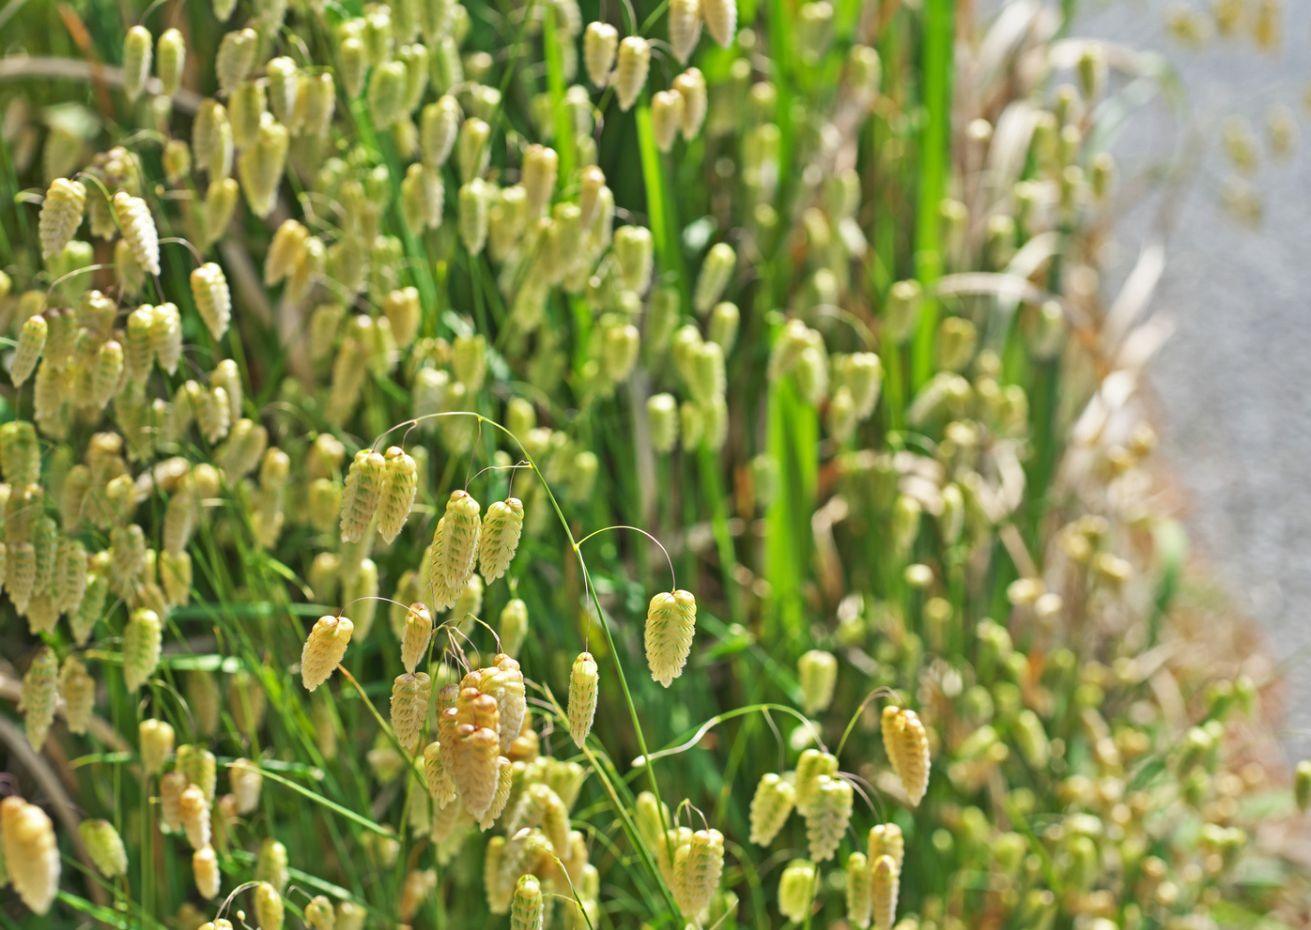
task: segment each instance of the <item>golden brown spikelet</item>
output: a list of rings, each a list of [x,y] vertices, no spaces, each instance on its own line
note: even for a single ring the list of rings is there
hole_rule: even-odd
[[[402,663],[407,672],[413,672],[427,653],[431,639],[433,628],[432,616],[423,602],[413,602],[406,611],[401,638],[401,653]]]
[[[63,703],[63,713],[70,732],[76,734],[85,733],[89,725],[95,701],[95,681],[87,671],[85,666],[77,657],[70,655],[65,659],[60,671],[59,690]]]
[[[845,895],[847,919],[853,926],[864,929],[869,927],[872,919],[872,872],[867,858],[863,852],[852,852],[848,858],[845,867]]]
[[[430,677],[424,672],[412,673],[408,672],[394,679],[390,709],[391,725],[398,741],[406,751],[412,753],[418,745],[426,715],[431,689]]]
[[[56,895],[60,871],[60,856],[51,821],[44,811],[18,797],[11,796],[0,802],[0,838],[3,842],[4,860],[9,873],[9,882],[25,905],[38,916],[47,913]]]
[[[126,874],[128,865],[127,854],[122,840],[118,832],[108,820],[83,820],[78,826],[78,831],[89,856],[96,868],[103,876],[110,878]]]
[[[302,681],[305,688],[312,692],[329,678],[338,666],[344,656],[354,629],[353,621],[343,616],[325,615],[317,620],[305,642],[302,653],[301,666]]]
[[[386,478],[386,462],[382,455],[370,449],[363,449],[356,453],[348,472],[342,497],[340,525],[342,541],[355,542],[363,539],[378,510]]]
[[[174,731],[171,725],[164,721],[150,718],[140,722],[138,734],[139,751],[146,774],[160,774],[173,753],[174,743]]]
[[[575,744],[581,748],[591,730],[597,706],[599,677],[597,663],[589,652],[582,652],[576,658],[571,668],[568,697],[568,717],[570,734]]]
[[[284,920],[284,905],[281,895],[275,887],[267,882],[261,882],[255,887],[254,900],[254,909],[259,930],[281,930]]]
[[[87,191],[81,181],[58,178],[52,182],[47,190],[38,219],[38,235],[43,256],[48,259],[62,253],[75,234],[82,221],[86,207]]]
[[[221,888],[221,875],[215,851],[212,847],[207,846],[194,851],[192,857],[193,878],[197,891],[203,899],[209,900],[217,896]]]
[[[124,240],[127,244],[136,263],[150,275],[160,274],[158,235],[154,219],[144,201],[124,191],[120,191],[114,195],[112,202],[113,212]]]
[[[481,533],[480,508],[477,502],[464,491],[456,489],[448,499],[443,516],[438,522],[432,541],[425,555],[425,582],[431,593],[431,606],[439,611],[450,608],[462,594],[474,569]]]
[[[377,531],[386,543],[391,544],[401,532],[413,506],[418,484],[417,466],[414,459],[401,448],[394,446],[387,450],[383,466],[377,513]]]
[[[499,759],[500,753],[499,718],[496,699],[473,688],[462,688],[456,706],[443,713],[455,715],[455,732],[451,745],[450,772],[464,805],[475,818],[481,818],[492,804],[498,784]]]
[[[646,657],[653,679],[666,687],[681,675],[690,652],[695,632],[696,606],[695,598],[689,591],[679,589],[673,592],[662,592],[654,596],[649,603],[644,633]]]
[[[724,843],[722,834],[714,829],[694,831],[687,844],[679,849],[675,857],[675,875],[673,889],[678,904],[687,918],[694,919],[705,912],[719,887],[724,864]]]
[[[491,583],[504,575],[517,550],[522,532],[524,516],[523,504],[518,498],[510,497],[505,500],[492,503],[483,518],[479,551],[479,568],[484,581]]]
[[[895,923],[899,883],[899,868],[891,856],[882,855],[876,859],[871,867],[871,892],[873,924],[877,930],[890,930]]]
[[[758,784],[750,806],[750,841],[758,845],[769,845],[779,833],[794,808],[796,793],[793,783],[787,778],[776,773],[766,773]]]
[[[805,816],[808,842],[811,859],[816,862],[824,862],[833,858],[850,821],[853,802],[853,788],[844,778],[826,776],[820,776],[814,797]]]
[[[924,727],[915,711],[887,705],[882,712],[881,725],[884,746],[891,764],[906,793],[910,804],[917,807],[927,790],[931,764],[927,735]]]
[[[40,750],[45,741],[56,712],[58,681],[58,661],[53,651],[48,647],[42,647],[36,654],[22,680],[20,696],[20,708],[23,712],[26,735],[33,748]]]
[[[525,874],[519,877],[514,890],[510,911],[510,930],[543,930],[545,918],[545,903],[539,880],[533,874]]]
[[[162,627],[158,613],[147,608],[139,608],[133,612],[123,633],[123,670],[125,683],[129,691],[137,691],[153,674],[159,663],[162,639]]]

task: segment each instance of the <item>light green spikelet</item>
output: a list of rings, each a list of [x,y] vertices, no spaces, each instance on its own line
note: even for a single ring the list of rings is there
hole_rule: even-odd
[[[379,508],[386,479],[386,461],[383,455],[367,448],[357,452],[348,471],[341,503],[340,531],[343,542],[356,542],[364,538]]]
[[[85,665],[75,656],[70,655],[65,659],[60,671],[59,691],[63,704],[63,713],[70,732],[76,734],[85,733],[89,727],[95,700],[95,681],[87,671]]]
[[[120,190],[112,199],[112,209],[123,239],[127,244],[136,263],[149,274],[158,276],[160,272],[158,233],[154,219],[145,201]]]
[[[464,591],[475,566],[481,533],[480,506],[466,491],[458,490],[452,492],[425,556],[424,568],[426,585],[431,592],[431,606],[438,610],[448,609],[454,605]]]
[[[418,484],[417,466],[413,457],[399,447],[393,446],[388,449],[384,458],[377,511],[377,529],[380,536],[389,544],[393,542],[402,530],[413,506]]]
[[[124,94],[129,101],[135,101],[143,92],[151,71],[153,44],[153,38],[148,30],[139,24],[128,29],[124,40],[122,69]]]
[[[584,744],[593,724],[598,700],[599,673],[597,663],[590,653],[582,652],[576,658],[571,668],[568,696],[568,718],[570,734],[575,744],[581,748]]]
[[[861,852],[853,852],[849,856],[845,865],[845,895],[847,919],[852,925],[863,930],[869,927],[872,919],[872,873],[866,855]]]
[[[820,778],[825,776],[832,777],[837,775],[837,759],[827,752],[811,748],[803,751],[796,766],[795,785],[795,801],[797,810],[804,816],[808,814],[817,795],[820,783]]]
[[[507,602],[499,617],[498,630],[501,651],[512,655],[520,652],[528,630],[528,616],[527,607],[523,599],[515,598]]]
[[[99,872],[108,879],[126,874],[128,865],[127,855],[122,839],[111,823],[106,820],[84,820],[78,826],[78,831],[89,856]]]
[[[42,647],[35,656],[23,678],[20,693],[20,708],[23,714],[27,738],[32,747],[38,750],[42,747],[55,716],[58,688],[58,661],[53,651],[48,647]]]
[[[208,262],[194,269],[190,276],[190,286],[194,302],[202,321],[214,339],[219,341],[227,330],[230,322],[232,301],[229,286],[222,268],[214,262]]]
[[[516,884],[511,905],[510,930],[544,930],[545,903],[539,880],[532,874],[521,875]]]
[[[871,892],[873,919],[873,926],[878,930],[891,930],[895,923],[899,885],[900,869],[890,855],[880,855],[871,866]]]
[[[303,685],[309,691],[313,691],[330,677],[343,658],[354,630],[354,623],[346,617],[330,615],[325,615],[316,622],[305,642],[302,653],[301,670]]]
[[[776,773],[766,773],[759,782],[750,804],[750,842],[766,847],[772,842],[785,824],[795,805],[796,792],[792,781]]]
[[[27,318],[20,330],[18,341],[11,363],[10,372],[13,383],[16,387],[22,385],[33,373],[46,345],[49,329],[46,319],[40,313]]]
[[[689,655],[695,634],[696,600],[690,592],[681,589],[671,592],[661,592],[654,596],[649,603],[644,632],[645,649],[648,666],[654,680],[667,687],[681,675]]]
[[[832,701],[837,674],[837,660],[831,653],[820,650],[811,650],[802,655],[798,663],[798,673],[803,699],[803,710],[810,715],[827,709]]]
[[[38,220],[38,236],[43,256],[48,260],[62,253],[74,236],[84,217],[87,200],[87,190],[80,181],[57,177],[50,185],[46,192]]]
[[[810,915],[817,887],[817,872],[814,864],[806,860],[796,859],[787,865],[781,875],[778,893],[778,903],[780,914],[798,924],[804,923]]]
[[[805,816],[809,849],[812,861],[824,862],[833,858],[850,821],[853,802],[853,789],[847,781],[839,777],[820,776],[814,797]]]
[[[489,506],[483,519],[479,547],[479,570],[485,582],[491,583],[504,575],[517,550],[523,529],[524,513],[523,503],[517,498],[511,497],[503,501],[494,502]]]
[[[162,639],[162,628],[159,616],[152,609],[140,608],[132,612],[123,634],[123,667],[125,683],[129,691],[137,691],[150,677],[158,666]]]
[[[161,86],[161,91],[164,96],[171,97],[176,94],[180,87],[186,60],[186,47],[184,37],[178,29],[170,28],[160,35],[156,45],[155,71]]]

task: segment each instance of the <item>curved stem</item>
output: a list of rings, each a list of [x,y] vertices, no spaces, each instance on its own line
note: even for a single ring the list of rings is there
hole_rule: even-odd
[[[615,530],[629,530],[640,534],[646,537],[660,548],[665,558],[671,574],[671,590],[677,590],[676,576],[674,567],[669,552],[657,537],[647,531],[635,526],[624,524],[614,524],[594,531],[579,539],[576,545],[580,547],[593,537],[605,532]]]

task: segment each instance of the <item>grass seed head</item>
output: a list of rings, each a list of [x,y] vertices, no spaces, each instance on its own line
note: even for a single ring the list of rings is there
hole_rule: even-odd
[[[866,855],[861,852],[852,852],[845,863],[845,893],[847,920],[854,926],[860,928],[870,928],[872,917],[872,872]]]
[[[584,34],[584,62],[586,71],[592,84],[598,88],[606,86],[610,80],[619,42],[618,32],[613,26],[607,23],[595,21],[587,25]]]
[[[690,653],[695,631],[696,599],[689,591],[679,589],[673,592],[662,592],[654,596],[649,603],[645,627],[645,648],[648,665],[654,680],[667,687],[681,674]]]
[[[254,910],[259,930],[282,930],[284,919],[284,905],[281,895],[275,887],[267,882],[261,882],[255,887],[254,898]]]
[[[387,451],[383,465],[377,510],[378,532],[387,543],[392,543],[403,528],[413,506],[418,486],[418,475],[417,466],[413,457],[400,448],[393,445]]]
[[[569,730],[574,743],[581,748],[584,744],[593,724],[597,705],[599,677],[597,664],[590,653],[582,652],[577,656],[571,668],[568,698],[568,712]]]
[[[785,917],[798,924],[805,922],[810,915],[817,888],[818,875],[814,864],[805,860],[795,859],[786,866],[781,875],[778,893],[779,912]]]
[[[35,914],[42,915],[48,912],[57,892],[61,865],[57,842],[50,819],[39,807],[29,804],[19,797],[12,796],[0,801],[0,834],[9,881],[25,905]]]
[[[75,656],[70,655],[66,658],[60,671],[59,684],[59,692],[63,702],[63,711],[70,733],[81,735],[87,732],[94,707],[95,697],[95,681],[87,671],[85,665]]]
[[[27,318],[20,330],[17,345],[11,361],[10,369],[11,379],[16,387],[21,386],[32,375],[43,352],[48,338],[49,326],[44,316],[36,314]]]
[[[616,67],[613,75],[616,97],[621,110],[626,111],[632,108],[646,85],[649,70],[651,53],[649,44],[646,39],[638,36],[628,36],[619,43]]]
[[[211,846],[205,846],[194,851],[192,855],[192,868],[193,878],[197,891],[203,899],[210,900],[217,896],[221,888],[221,875],[215,851]]]
[[[794,785],[787,777],[774,773],[766,773],[759,781],[750,805],[750,842],[767,847],[783,828],[795,805],[796,793]]]
[[[814,796],[805,815],[808,842],[811,859],[817,862],[824,862],[833,858],[850,822],[853,803],[853,788],[844,778],[821,775]]]
[[[38,219],[38,236],[42,253],[47,260],[62,253],[74,236],[84,217],[87,199],[87,190],[80,181],[58,178],[52,182],[47,190]]]
[[[160,656],[162,639],[162,625],[157,612],[146,608],[139,608],[132,613],[123,635],[123,666],[124,680],[129,691],[137,691],[147,681],[157,668]]]
[[[158,234],[155,221],[145,201],[124,191],[118,191],[111,200],[115,219],[137,265],[151,275],[160,275]]]
[[[819,650],[811,650],[802,655],[798,663],[798,673],[803,698],[802,703],[804,711],[809,714],[815,714],[825,710],[831,705],[837,676],[837,659],[831,653]]]
[[[884,746],[894,771],[902,785],[912,806],[917,806],[926,792],[930,773],[930,760],[927,733],[917,714],[911,710],[888,706],[883,709],[881,723]]]
[[[316,622],[307,638],[302,652],[301,665],[302,680],[305,688],[312,692],[332,675],[344,656],[354,629],[353,621],[343,616],[325,615]]]
[[[122,839],[112,824],[106,820],[84,820],[78,826],[78,830],[89,856],[99,872],[107,878],[126,875],[128,866],[127,854]]]
[[[882,854],[874,862],[871,868],[871,896],[874,927],[878,930],[890,930],[895,923],[899,887],[900,869],[891,856]]]
[[[413,673],[408,672],[394,679],[390,710],[391,724],[397,739],[405,750],[412,753],[418,744],[426,716],[431,690],[430,676],[423,672]]]
[[[488,508],[482,522],[479,550],[479,570],[485,582],[491,583],[504,575],[518,548],[523,529],[524,513],[523,503],[517,498],[512,497],[492,503]]]
[[[432,542],[425,557],[426,582],[431,594],[432,606],[439,611],[452,607],[464,590],[474,569],[481,534],[480,507],[472,497],[462,490],[455,490],[451,495],[435,530]]]
[[[193,783],[184,789],[179,798],[179,810],[181,825],[192,848],[199,849],[209,846],[211,837],[211,812],[209,803],[202,789]]]
[[[533,874],[526,874],[519,877],[515,887],[511,904],[511,930],[542,930],[545,925],[545,902],[539,880]]]

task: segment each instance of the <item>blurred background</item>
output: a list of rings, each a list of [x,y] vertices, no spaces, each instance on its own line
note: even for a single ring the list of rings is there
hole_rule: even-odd
[[[1305,0],[1284,4],[1284,29],[1263,49],[1249,21],[1227,36],[1216,31],[1211,13],[1225,1],[1153,2],[1084,3],[1079,33],[1158,51],[1177,74],[1178,100],[1158,100],[1132,119],[1132,130],[1117,148],[1126,172],[1172,172],[1173,185],[1127,214],[1115,242],[1115,265],[1127,276],[1144,250],[1163,240],[1165,258],[1151,310],[1173,330],[1148,371],[1159,408],[1157,422],[1196,562],[1234,608],[1257,621],[1269,652],[1287,675],[1284,700],[1288,713],[1282,741],[1293,759],[1311,754],[1311,401],[1306,374],[1311,351],[1311,157],[1311,25]]]

